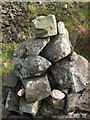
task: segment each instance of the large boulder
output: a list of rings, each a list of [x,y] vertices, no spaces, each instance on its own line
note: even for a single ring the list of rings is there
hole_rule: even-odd
[[[51,36],[53,36],[57,34],[57,25],[55,15],[51,14],[47,16],[40,16],[33,20],[32,22],[34,26],[35,31],[34,31],[36,38],[41,38]]]
[[[45,73],[45,72],[51,65],[51,63],[46,59],[40,56],[36,56],[32,57],[33,56],[28,56],[23,62],[21,58],[20,61],[17,61],[18,58],[15,58],[14,61],[14,68],[17,75],[17,77],[18,75],[21,79],[30,77],[34,76],[38,76]]]
[[[64,58],[63,60],[56,63],[51,66],[51,71],[54,77],[54,80],[58,82],[62,88],[68,88],[72,86],[73,91],[75,92],[79,92],[84,90],[86,85],[87,85],[89,81],[88,78],[88,61],[83,57],[79,55],[77,55],[77,59],[76,59],[72,61],[71,62],[69,57],[68,56],[65,60]]]
[[[45,76],[41,76],[32,78],[23,79],[22,82],[24,86],[26,89],[25,93],[26,95],[26,99],[28,103],[35,102],[35,101],[39,101],[47,97],[51,94],[51,90],[50,85],[46,74]]]
[[[43,50],[42,49],[41,55],[46,58],[50,61],[52,62],[56,62],[63,58],[67,56],[71,53],[71,44],[69,40],[69,37],[66,35],[56,35],[58,36],[51,37],[51,42],[49,42]]]

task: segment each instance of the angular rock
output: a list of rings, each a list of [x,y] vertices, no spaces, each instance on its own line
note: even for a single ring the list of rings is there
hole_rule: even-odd
[[[53,91],[52,89],[51,96],[55,99],[60,100],[64,99],[65,95],[64,93],[56,89],[54,89]]]
[[[55,15],[51,14],[47,16],[40,16],[33,20],[32,23],[34,24],[35,34],[36,38],[41,38],[51,36],[53,36],[57,34],[57,25]]]
[[[35,56],[39,55],[39,54],[46,45],[49,41],[50,43],[50,38],[44,38],[42,39],[33,39],[35,40],[32,39],[24,42],[24,43],[26,47],[26,55]]]
[[[16,75],[14,71],[10,71],[12,72],[8,73],[4,79],[3,84],[3,86],[10,87],[14,88],[17,84],[19,80],[19,79]]]
[[[21,97],[22,96],[24,95],[25,91],[25,89],[21,88],[23,89],[20,89],[17,93],[17,95]]]
[[[25,58],[26,56],[26,48],[24,43],[20,43],[17,47],[15,53],[14,52],[14,57],[18,57]]]
[[[13,58],[14,70],[15,72],[18,77],[21,77],[20,70],[21,72],[22,65],[24,61],[24,59],[23,58],[15,57]]]
[[[58,36],[51,37],[51,42],[48,43],[46,47],[42,50],[41,55],[46,58],[50,61],[52,62],[56,62],[63,58],[67,56],[71,53],[71,44],[68,37],[65,35],[56,35]]]
[[[10,89],[9,90],[8,96],[6,102],[5,109],[8,109],[10,111],[18,112],[19,108],[19,98],[15,92],[16,91],[14,91]]]
[[[69,60],[69,58],[68,56],[65,60],[64,58],[63,60],[56,63],[51,66],[51,68],[50,68],[52,73],[54,77],[54,80],[58,82],[62,88],[71,88],[69,87],[74,86],[75,89],[74,90],[75,92],[79,92],[84,90],[85,87],[88,83],[89,82],[88,77],[88,61],[83,57],[79,55],[78,54],[78,58],[76,60],[72,61]],[[78,82],[77,86],[76,88],[76,84]],[[73,75],[72,73],[73,71]]]
[[[38,76],[45,73],[45,72],[51,65],[51,63],[47,60],[44,58],[40,56],[38,56],[32,57],[30,56],[26,58],[22,65],[22,67],[20,73],[19,74],[21,75],[19,75],[21,79],[30,77],[34,76]]]
[[[47,75],[43,76],[33,78],[23,79],[22,82],[26,89],[26,93],[25,91],[26,95],[26,99],[28,103],[35,102],[35,101],[39,101],[47,97],[51,94],[51,90],[50,85],[48,80]]]
[[[59,100],[54,98],[50,96],[51,97],[46,98],[46,102],[47,101],[49,105],[52,105],[50,106],[54,109],[62,110],[63,111],[65,107],[65,99]]]
[[[90,112],[90,108],[89,107],[88,102],[90,99],[90,97],[88,100],[88,91],[85,91],[82,95],[80,94],[72,94],[68,95],[68,111],[70,112],[79,110],[83,111]]]
[[[40,106],[40,102],[38,101],[37,101],[33,103],[27,103],[24,99],[20,98],[19,111],[20,115],[22,113],[31,113],[32,115],[36,115],[38,111]]]
[[[54,109],[45,101],[43,101],[43,102],[40,109],[40,115],[42,116],[51,117],[53,115],[58,115],[60,111],[56,109]]]
[[[72,43],[72,45],[73,50],[76,44],[76,41],[79,35],[79,33],[78,29],[75,29],[73,33],[70,37],[71,45]]]

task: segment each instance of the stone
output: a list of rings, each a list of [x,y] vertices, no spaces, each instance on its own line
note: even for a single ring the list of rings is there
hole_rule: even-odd
[[[54,109],[45,101],[43,101],[41,106],[40,109],[40,115],[42,116],[51,117],[53,115],[58,115],[59,114],[59,110]]]
[[[42,50],[47,44],[48,43],[50,42],[50,38],[44,38],[42,39],[33,39],[25,41],[24,43],[26,47],[26,55],[32,56],[36,56],[39,55],[39,54]]]
[[[46,58],[47,59],[52,62],[56,62],[62,59],[63,58],[64,58],[70,54],[71,52],[71,44],[68,37],[65,35],[56,35],[58,36],[51,37],[51,42],[48,43],[46,47],[42,50],[41,55],[42,56]]]
[[[25,89],[21,88],[23,89],[20,89],[17,93],[18,96],[20,97],[24,95],[25,93]]]
[[[69,56],[66,58],[54,64],[50,67],[51,73],[53,74],[54,80],[58,82],[63,89],[66,88],[71,88],[72,85],[72,89],[74,86],[74,92],[80,92],[84,90],[89,81],[88,78],[88,61],[83,57],[79,55],[78,54],[78,58],[76,60],[70,61]],[[77,83],[77,88],[76,86]]]
[[[3,82],[3,86],[10,87],[14,88],[17,84],[19,80],[19,79],[16,75],[14,71],[12,71],[6,75]]]
[[[9,91],[6,102],[5,107],[5,109],[8,109],[10,111],[18,112],[19,108],[19,98],[16,93],[16,92],[10,89],[9,90]]]
[[[57,109],[63,111],[65,107],[65,99],[60,100],[58,99],[52,98],[54,97],[48,96],[50,97],[46,98],[46,102],[47,101],[49,105],[52,105],[50,106],[54,109]]]
[[[34,26],[35,31],[34,31],[36,38],[42,38],[50,36],[53,36],[57,34],[57,25],[55,15],[51,14],[47,16],[40,16],[33,20],[32,21],[32,22]]]
[[[76,44],[77,38],[78,38],[80,33],[79,33],[78,29],[75,29],[73,33],[70,37],[70,39],[72,46],[72,50],[73,50]]]
[[[55,89],[53,91],[52,89],[51,95],[54,99],[61,100],[65,97],[65,94],[59,90]]]
[[[40,56],[36,56],[34,57],[30,56],[26,58],[22,65],[21,71],[18,73],[21,75],[19,75],[21,79],[35,76],[38,76],[45,73],[47,69],[51,66],[51,63],[46,59]]]
[[[65,36],[69,38],[69,34],[66,28],[65,27],[64,23],[61,21],[59,22],[58,23],[58,33],[61,35],[67,35]]]
[[[81,110],[82,111],[90,112],[90,108],[89,107],[88,102],[90,98],[88,100],[88,91],[85,91],[82,95],[80,94],[75,93],[77,94],[69,94],[68,97],[68,107],[67,107],[69,112]]]
[[[24,59],[23,58],[15,57],[13,58],[14,70],[14,71],[19,78],[21,77],[20,74],[20,70],[21,72],[22,65],[24,61]]]
[[[48,80],[47,75],[43,75],[45,76],[41,76],[32,78],[23,79],[22,82],[26,89],[25,93],[26,95],[26,99],[28,103],[35,102],[35,101],[39,101],[47,97],[51,94],[51,90],[50,85]]]
[[[70,56],[70,59],[71,61],[79,59],[78,58],[78,54],[74,51],[73,51]]]
[[[19,111],[20,115],[22,113],[29,113],[33,115],[36,115],[38,112],[40,106],[40,102],[38,101],[31,103],[27,103],[24,99],[20,98]]]
[[[24,43],[20,43],[17,47],[15,51],[14,56],[15,57],[25,58],[26,56],[26,48]]]

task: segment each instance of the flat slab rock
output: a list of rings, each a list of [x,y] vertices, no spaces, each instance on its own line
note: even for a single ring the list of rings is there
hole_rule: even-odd
[[[19,77],[17,77],[14,71],[10,71],[12,72],[8,73],[4,79],[3,84],[3,86],[10,87],[14,88],[17,84],[19,80]]]
[[[50,85],[48,80],[47,75],[43,76],[33,78],[23,79],[22,82],[26,89],[25,93],[26,95],[26,101],[29,103],[42,100],[43,99],[47,97],[51,94],[51,90]]]
[[[51,66],[51,68],[50,68],[52,73],[54,77],[54,80],[58,82],[62,88],[68,88],[72,86],[73,91],[75,92],[79,92],[84,90],[86,85],[87,85],[89,81],[88,78],[88,61],[83,57],[79,55],[77,55],[77,59],[76,59],[72,61],[71,62],[68,56],[65,60],[64,58],[63,60],[56,63]]]
[[[55,15],[51,14],[47,16],[40,16],[33,20],[32,22],[34,26],[35,31],[34,31],[36,38],[42,38],[50,36],[53,36],[57,34],[57,25]]]
[[[69,37],[66,35],[56,35],[58,36],[51,37],[51,42],[49,42],[43,50],[42,49],[41,55],[47,59],[52,62],[56,62],[67,56],[71,53],[71,44],[69,40]]]
[[[28,103],[23,99],[21,97],[19,107],[19,112],[20,114],[25,113],[29,113],[33,115],[36,115],[39,109],[40,105],[40,101],[37,101],[33,103]]]
[[[16,57],[14,60],[14,68],[17,75],[18,77],[19,75],[20,79],[26,78],[34,76],[38,76],[45,73],[45,72],[51,65],[51,63],[46,59],[40,56],[34,56],[36,57],[28,56],[23,62],[21,58],[20,62],[21,60],[22,62],[19,64]]]

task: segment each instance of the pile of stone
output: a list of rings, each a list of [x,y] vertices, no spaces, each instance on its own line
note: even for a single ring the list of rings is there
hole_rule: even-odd
[[[47,16],[42,16],[38,17],[32,21],[36,38],[31,40],[27,40],[18,46],[13,58],[14,68],[14,70],[8,74],[7,75],[4,80],[3,85],[3,90],[4,92],[3,97],[3,101],[4,109],[8,109],[11,113],[12,112],[18,113],[22,115],[26,114],[26,113],[31,115],[35,118],[37,116],[49,117],[72,118],[86,118],[90,113],[89,105],[88,104],[88,100],[90,100],[90,96],[88,94],[89,90],[90,92],[89,85],[88,72],[89,64],[87,60],[83,57],[77,54],[74,50],[75,42],[77,38],[78,34],[76,30],[74,35],[69,39],[69,34],[63,22],[59,21],[57,24],[55,16],[51,14]]]

